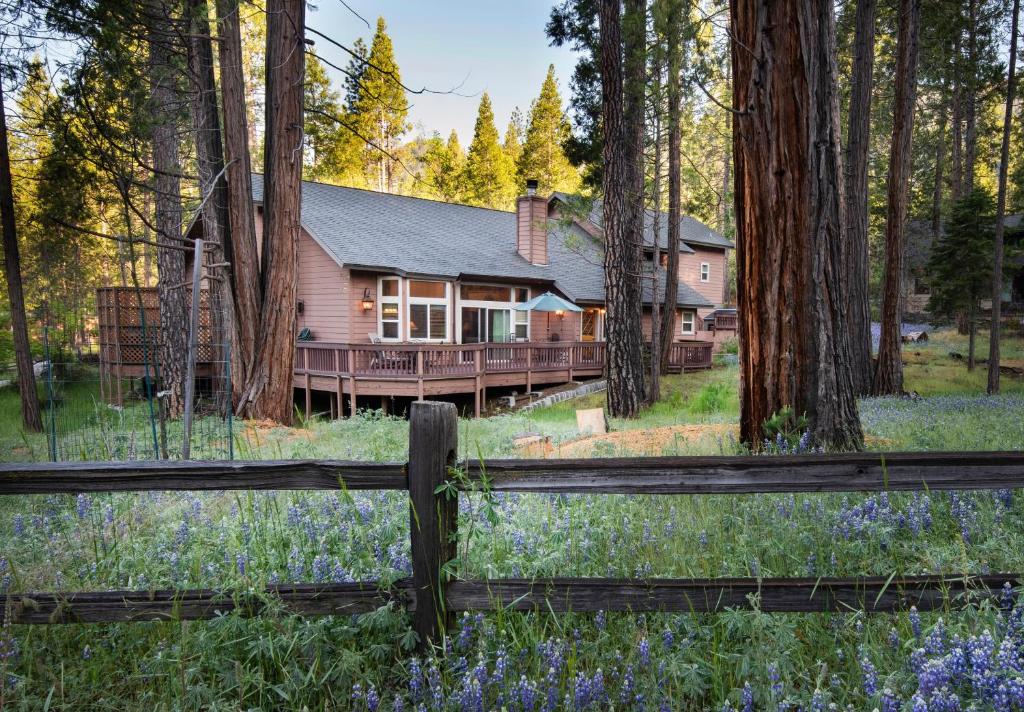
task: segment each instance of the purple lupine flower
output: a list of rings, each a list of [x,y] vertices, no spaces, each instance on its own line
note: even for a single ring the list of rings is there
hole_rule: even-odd
[[[927,637],[925,643],[925,650],[928,655],[935,656],[942,655],[945,651],[945,626],[943,621],[940,617]]]
[[[15,536],[20,536],[24,534],[25,530],[25,523],[24,518],[22,514],[16,514],[13,518],[13,532]]]
[[[912,606],[908,615],[914,637],[920,639],[921,635],[921,627],[920,616],[916,606]]]
[[[91,506],[91,499],[85,494],[79,494],[76,499],[76,510],[78,518],[81,519],[85,518],[89,514]]]
[[[369,712],[377,712],[380,702],[380,698],[375,688],[371,684],[366,694],[366,704]]]
[[[649,665],[650,661],[650,646],[647,638],[645,637],[640,640],[638,648],[641,663],[645,666]]]
[[[768,672],[769,680],[771,683],[771,692],[773,696],[780,696],[782,692],[783,688],[780,677],[777,664],[773,663],[768,663]]]
[[[888,636],[888,645],[895,650],[899,648],[900,644],[900,638],[898,630],[894,627],[891,627]]]
[[[881,704],[881,712],[898,712],[901,708],[901,702],[888,687],[882,691]]]
[[[745,681],[741,697],[742,704],[741,708],[742,712],[753,712],[754,706],[754,698],[752,689],[749,683]]]
[[[666,628],[662,634],[662,641],[664,646],[667,650],[672,648],[674,641],[674,635],[671,629]]]
[[[878,681],[877,670],[867,656],[863,656],[860,661],[863,677],[863,688],[864,692],[867,697],[874,697],[878,691]]]

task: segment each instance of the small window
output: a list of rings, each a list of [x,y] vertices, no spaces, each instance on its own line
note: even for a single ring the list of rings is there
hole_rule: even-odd
[[[695,312],[690,310],[685,310],[682,312],[681,327],[682,334],[687,335],[691,335],[695,333]]]
[[[505,287],[482,285],[462,285],[460,289],[461,299],[471,301],[508,302],[510,298],[511,292],[510,288]]]
[[[530,290],[527,288],[516,288],[516,303],[523,303],[529,301],[530,297]]]
[[[434,281],[420,281],[414,280],[409,282],[409,296],[415,298],[421,298],[444,299],[446,296],[446,283]]]
[[[399,277],[389,277],[379,279],[379,334],[382,339],[393,340],[399,340],[401,336],[400,311],[400,293],[401,287]]]
[[[409,326],[409,338],[433,340],[443,340],[447,338],[447,309],[445,305],[422,304],[411,304],[409,308],[410,319]]]
[[[700,282],[710,282],[710,264],[706,262],[702,262],[700,268]]]

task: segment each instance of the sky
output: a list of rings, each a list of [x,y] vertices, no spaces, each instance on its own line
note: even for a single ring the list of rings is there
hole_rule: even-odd
[[[350,47],[356,38],[362,36],[369,47],[379,15],[385,18],[404,85],[414,89],[422,87],[454,94],[410,94],[409,120],[413,125],[412,136],[437,131],[445,138],[454,127],[464,147],[471,141],[481,94],[487,90],[492,101],[499,135],[503,135],[513,109],[518,106],[526,116],[532,100],[538,95],[549,65],[554,64],[565,108],[570,98],[569,82],[576,61],[570,49],[551,47],[544,30],[554,0],[344,0],[350,8],[369,22],[369,28],[339,0],[319,0],[307,16],[307,25]],[[311,34],[316,43],[315,52],[336,65],[347,66],[349,55]],[[340,89],[343,74],[328,68]]]

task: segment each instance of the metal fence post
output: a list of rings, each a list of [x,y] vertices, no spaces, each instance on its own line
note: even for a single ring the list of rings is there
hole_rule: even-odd
[[[446,482],[449,467],[455,464],[457,449],[457,412],[455,404],[429,401],[411,403],[410,416],[408,479],[411,514],[410,530],[414,591],[416,606],[413,616],[413,626],[419,637],[419,650],[426,650],[432,642],[438,642],[453,618],[447,607],[445,592],[447,580],[443,567],[456,556],[456,521],[458,509],[457,492],[438,489]]]

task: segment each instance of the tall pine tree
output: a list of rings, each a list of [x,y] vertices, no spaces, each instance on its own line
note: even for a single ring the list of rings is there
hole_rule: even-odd
[[[555,76],[554,65],[550,65],[539,96],[532,106],[525,140],[518,166],[518,172],[524,179],[537,178],[539,193],[546,194],[558,190],[573,192],[579,188],[580,178],[578,171],[571,165],[562,148],[571,135],[571,127],[562,109],[562,103]]]
[[[439,198],[447,202],[460,202],[464,195],[464,171],[466,158],[458,139],[457,134],[453,129],[446,143],[438,134],[431,138],[424,156],[424,168],[425,180]]]
[[[384,18],[378,18],[377,27],[366,63],[358,83],[358,96],[355,102],[352,128],[366,144],[364,151],[364,163],[370,183],[380,191],[391,191],[395,189],[397,162],[394,157],[403,136],[409,129],[407,96],[401,83],[400,70],[395,60],[392,42],[387,33]]]
[[[469,148],[464,178],[466,202],[477,206],[504,209],[511,208],[517,188],[515,181],[515,169],[499,142],[491,101],[486,91],[481,99],[472,142]]]

